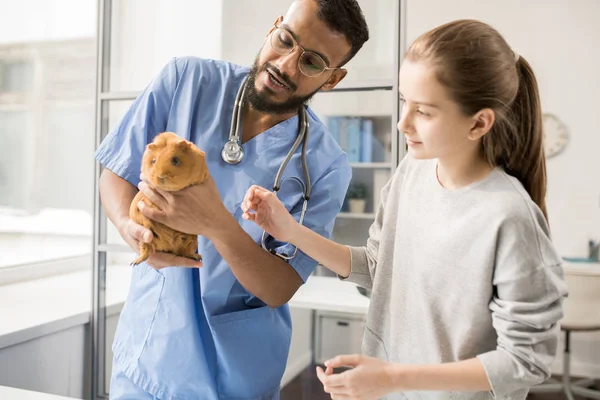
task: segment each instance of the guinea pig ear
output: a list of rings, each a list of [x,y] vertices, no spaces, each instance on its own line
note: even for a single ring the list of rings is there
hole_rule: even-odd
[[[199,170],[200,182],[204,181],[208,178],[210,174],[209,173],[208,166],[206,162],[206,154],[203,150],[198,150],[200,156],[201,164]]]
[[[190,149],[191,147],[191,143],[185,140],[180,140],[182,141],[177,142],[176,147],[181,150],[185,151]]]
[[[150,150],[156,150],[157,146],[155,143],[151,143],[147,145],[147,149]]]

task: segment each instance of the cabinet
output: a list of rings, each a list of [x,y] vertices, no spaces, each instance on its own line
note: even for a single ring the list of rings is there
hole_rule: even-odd
[[[316,312],[316,331],[318,335],[316,349],[315,362],[322,364],[327,360],[339,355],[350,354],[360,354],[365,322],[365,318],[361,315],[345,313],[325,312]]]

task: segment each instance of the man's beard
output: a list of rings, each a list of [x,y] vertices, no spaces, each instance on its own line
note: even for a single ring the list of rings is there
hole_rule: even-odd
[[[295,91],[295,87],[291,82],[290,78],[282,74],[277,67],[270,64],[266,64],[259,68],[257,55],[251,69],[248,74],[246,93],[245,98],[249,103],[252,108],[260,112],[271,114],[285,114],[298,111],[299,107],[307,103],[320,89],[320,87],[313,92],[305,96],[292,96],[283,103],[275,103],[269,100],[269,93],[262,93],[257,91],[256,86],[256,78],[260,72],[266,71],[267,66],[276,72],[280,76],[277,78],[282,78],[291,91]]]

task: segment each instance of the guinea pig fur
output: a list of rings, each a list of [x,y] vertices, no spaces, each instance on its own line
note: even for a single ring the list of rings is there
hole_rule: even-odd
[[[204,152],[191,142],[181,138],[172,132],[165,132],[156,136],[152,142],[146,146],[142,159],[141,170],[151,187],[165,191],[177,191],[192,185],[200,184],[208,178],[209,173]],[[137,205],[139,201],[143,201],[146,206],[157,208],[140,190],[136,195],[130,205],[129,216],[133,221],[151,230],[154,236],[150,243],[140,242],[139,249],[139,256],[131,265],[136,265],[148,259],[154,251],[173,253],[172,254],[197,260],[202,260],[197,251],[197,235],[186,234],[175,230],[161,223],[151,220],[142,214]]]

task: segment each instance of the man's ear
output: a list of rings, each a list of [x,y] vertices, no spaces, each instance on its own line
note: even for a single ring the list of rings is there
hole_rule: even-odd
[[[469,136],[469,140],[477,140],[482,137],[489,132],[493,125],[495,121],[495,114],[493,110],[487,108],[481,110],[473,116],[473,124]]]
[[[336,87],[339,82],[342,81],[347,74],[347,70],[345,69],[338,69],[333,72],[331,76],[326,83],[322,86],[320,90],[324,91],[328,91]]]
[[[273,25],[269,31],[268,32],[266,36],[267,37],[277,28],[275,27],[282,23],[284,17],[281,14],[275,21]]]

